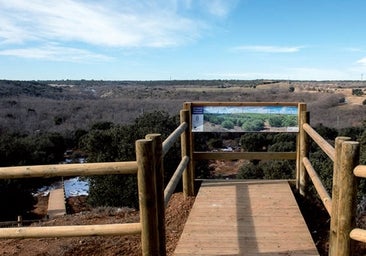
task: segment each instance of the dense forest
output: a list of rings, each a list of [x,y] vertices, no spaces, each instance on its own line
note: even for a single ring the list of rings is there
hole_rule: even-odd
[[[350,136],[361,143],[361,162],[366,164],[366,113],[364,104],[349,104],[349,95],[344,94],[343,90],[352,90],[351,97],[364,97],[364,85],[356,82],[338,82],[264,81],[260,80],[248,81],[235,80],[193,81],[58,81],[8,81],[2,80],[0,86],[0,166],[30,165],[39,164],[55,164],[64,162],[65,152],[70,151],[72,159],[86,158],[88,162],[117,161],[135,160],[134,141],[143,137],[148,133],[159,132],[165,138],[178,126],[178,113],[185,101],[205,101],[306,102],[311,115],[311,123],[321,135],[332,143],[337,135]],[[294,151],[296,140],[293,134],[279,133],[235,133],[209,134],[203,133],[195,137],[196,143],[203,150],[211,150],[227,146],[224,141],[240,145],[242,151]],[[133,177],[112,176],[88,177],[90,184],[90,192],[89,201],[92,206],[103,205],[137,207],[136,183]],[[32,195],[40,186],[53,180],[33,179],[35,180],[5,180],[0,182],[0,202],[9,206],[0,219],[12,219],[19,214],[26,215],[34,203]],[[249,161],[240,168],[237,178],[292,178],[294,174],[294,163],[290,161]],[[320,175],[329,189],[331,184],[331,164],[327,157],[313,144],[311,150],[313,165],[321,171]],[[176,166],[180,150],[178,146],[165,159],[167,168],[165,170],[167,179],[172,173],[169,166]],[[214,177],[207,162],[197,166],[197,177]],[[230,120],[222,120],[222,125],[230,128],[232,124],[228,121],[245,128],[251,122],[235,117]],[[292,124],[294,120],[276,117],[271,120],[273,126],[285,123]],[[361,184],[361,192],[366,187]]]

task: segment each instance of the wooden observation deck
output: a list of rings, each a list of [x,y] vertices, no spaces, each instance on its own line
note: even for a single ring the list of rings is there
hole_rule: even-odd
[[[181,237],[176,248],[175,255],[319,255],[287,181],[270,181],[204,181],[201,186]]]

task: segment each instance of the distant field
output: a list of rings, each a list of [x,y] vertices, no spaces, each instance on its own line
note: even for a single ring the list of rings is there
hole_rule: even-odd
[[[0,81],[0,131],[10,131],[31,133],[42,131],[66,132],[78,129],[88,129],[96,122],[105,121],[124,124],[133,122],[135,118],[143,113],[155,110],[166,111],[172,115],[177,115],[184,102],[203,101],[248,102],[305,102],[311,115],[311,123],[315,125],[321,123],[326,126],[338,128],[361,125],[366,118],[366,106],[362,104],[366,97],[366,83],[354,81],[349,82],[341,81],[337,82],[331,81],[322,82],[306,81],[263,81],[259,80],[249,81],[231,80],[193,81],[88,81],[84,80],[78,81],[64,80],[60,81]],[[352,88],[360,88],[365,93],[361,96],[352,95]]]

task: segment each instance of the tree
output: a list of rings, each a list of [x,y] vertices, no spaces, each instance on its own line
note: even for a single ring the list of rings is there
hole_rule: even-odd
[[[352,95],[361,96],[363,95],[363,93],[362,89],[357,88],[353,88],[355,89],[352,89]]]
[[[229,120],[224,120],[226,121],[223,121],[221,125],[223,126],[221,127],[228,129],[232,129],[234,128],[234,124],[233,122]]]
[[[241,147],[244,151],[253,152],[260,152],[267,151],[267,150],[269,143],[269,138],[270,134],[258,133],[248,133],[241,136],[240,143]]]
[[[282,127],[283,125],[283,119],[281,115],[272,115],[270,116],[268,121],[269,121],[270,126],[275,127]]]
[[[242,128],[245,131],[259,131],[263,130],[264,126],[264,122],[260,120],[250,120],[243,123]]]
[[[88,154],[88,162],[130,161],[135,160],[135,141],[143,138],[150,133],[160,133],[163,139],[167,137],[178,125],[176,117],[170,117],[166,112],[156,111],[155,112],[147,113],[137,118],[133,124],[129,125],[112,125],[109,129],[99,130],[92,130],[82,138],[82,143],[83,148]],[[106,176],[97,176],[89,177],[90,185],[89,202],[94,206],[114,206],[118,207],[125,206],[136,208],[138,207],[138,199],[136,179],[136,175],[110,175]],[[179,162],[179,153],[175,147],[164,159],[165,175],[168,179]]]
[[[256,165],[251,162],[244,164],[240,169],[237,175],[237,178],[240,179],[262,179],[264,178],[264,174],[262,169],[257,165]]]
[[[32,136],[27,136],[16,134],[2,134],[0,137],[0,162],[2,166],[34,165],[43,164],[54,164],[58,163],[62,160],[65,149],[63,136],[56,133],[46,133]],[[33,208],[35,201],[32,194],[45,182],[44,179],[8,179],[4,180],[0,180],[0,204],[5,206],[0,213],[0,220],[15,220],[18,215],[26,216]]]

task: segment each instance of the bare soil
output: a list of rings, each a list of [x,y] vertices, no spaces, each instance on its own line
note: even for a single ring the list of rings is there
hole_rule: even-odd
[[[141,243],[140,236],[137,235],[133,236],[86,237],[64,238],[17,239],[8,239],[0,240],[0,255],[17,255],[32,256],[77,255],[81,256],[86,255],[102,255],[106,256],[121,255],[141,255]],[[81,196],[68,199],[69,211],[75,213],[60,217],[50,220],[32,224],[32,226],[50,226],[73,225],[101,224],[114,223],[130,223],[139,221],[139,212],[133,209],[125,208],[110,208],[110,207],[91,209],[86,203],[86,197]],[[166,210],[166,233],[167,255],[172,255],[176,246],[191,208],[194,201],[194,197],[190,197],[185,199],[182,193],[175,193],[172,197]],[[47,197],[40,198],[40,200],[34,212],[44,214],[47,206]]]

